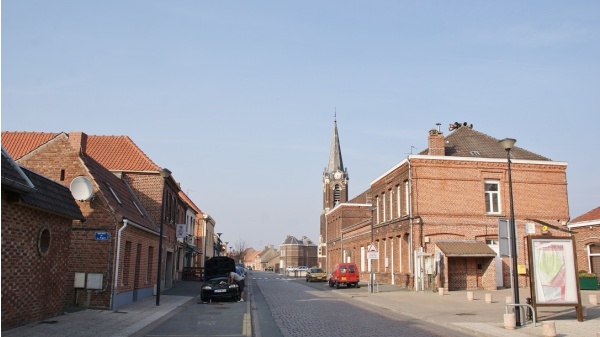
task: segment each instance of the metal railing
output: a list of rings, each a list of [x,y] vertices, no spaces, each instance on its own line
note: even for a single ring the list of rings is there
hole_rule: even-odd
[[[536,326],[536,322],[535,311],[532,305],[526,304],[522,304],[506,303],[505,306],[505,313],[509,314],[508,309],[509,306],[516,307],[516,306],[523,307],[529,307],[531,313],[532,313],[533,320],[533,324],[534,328]],[[519,310],[521,316],[521,312],[523,317],[522,323],[523,322],[525,326],[527,323],[527,316],[525,312],[525,310]]]

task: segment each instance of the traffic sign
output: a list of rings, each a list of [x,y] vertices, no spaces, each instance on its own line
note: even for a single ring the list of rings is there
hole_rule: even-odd
[[[371,243],[368,247],[367,251],[370,252],[377,252],[377,249],[374,243]]]
[[[378,259],[378,255],[379,255],[377,251],[374,252],[370,251],[371,252],[367,252],[367,259],[372,260],[376,260]]]

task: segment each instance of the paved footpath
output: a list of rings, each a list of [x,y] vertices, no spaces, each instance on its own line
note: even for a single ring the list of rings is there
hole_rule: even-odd
[[[479,336],[504,336],[519,337],[542,336],[542,321],[555,321],[557,337],[598,337],[600,332],[600,306],[591,306],[589,295],[596,295],[600,300],[600,291],[581,291],[582,304],[586,309],[586,319],[582,322],[577,321],[574,307],[546,307],[538,309],[538,322],[536,326],[529,324],[513,330],[504,329],[505,298],[511,295],[511,289],[492,291],[475,290],[472,302],[467,299],[467,291],[457,291],[447,292],[443,295],[431,292],[420,292],[406,291],[392,285],[381,285],[377,293],[369,293],[368,288],[334,289],[335,293],[383,308],[430,322],[460,328]],[[154,297],[130,304],[116,311],[100,310],[82,310],[2,332],[2,337],[47,337],[84,336],[97,337],[132,336],[153,322],[167,317],[177,309],[198,296],[201,283],[192,281],[177,281],[175,286],[162,294],[160,306],[156,306]],[[485,302],[485,293],[492,293],[493,302],[489,304]],[[521,304],[530,291],[524,287],[520,292],[522,297]],[[248,291],[252,293],[252,287],[248,287]]]
[[[581,291],[582,302],[586,316],[583,322],[577,322],[575,307],[548,307],[538,308],[538,318],[535,327],[532,322],[512,330],[508,330],[504,328],[505,299],[513,294],[510,289],[505,289],[492,291],[478,290],[473,291],[473,300],[468,300],[467,291],[459,291],[445,292],[443,296],[429,291],[423,292],[406,291],[390,285],[380,285],[378,293],[369,293],[368,287],[362,287],[358,289],[340,289],[335,291],[346,296],[396,312],[407,315],[437,324],[450,325],[484,336],[503,336],[520,337],[543,336],[542,321],[554,321],[557,336],[564,337],[600,337],[600,306],[592,306],[589,301],[591,294],[596,295],[600,299],[600,291]],[[529,289],[523,287],[520,291],[521,303],[525,303],[525,298],[529,293]],[[487,304],[484,297],[487,293],[492,294],[492,303]]]

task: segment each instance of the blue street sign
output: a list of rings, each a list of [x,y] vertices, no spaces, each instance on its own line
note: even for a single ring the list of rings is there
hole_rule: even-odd
[[[95,240],[99,240],[101,241],[108,240],[108,232],[96,232],[95,235]]]

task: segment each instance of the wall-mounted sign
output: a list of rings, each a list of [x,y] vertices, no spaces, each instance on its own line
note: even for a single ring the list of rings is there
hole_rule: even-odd
[[[108,232],[95,232],[95,240],[100,241],[104,241],[109,239],[109,237]]]

